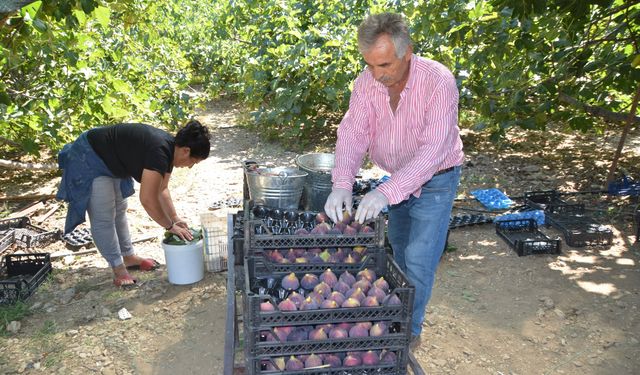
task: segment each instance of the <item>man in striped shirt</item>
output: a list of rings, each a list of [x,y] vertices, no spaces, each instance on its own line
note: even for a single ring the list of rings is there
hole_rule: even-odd
[[[412,349],[418,346],[427,304],[430,298],[436,270],[445,245],[451,211],[464,159],[458,125],[458,90],[452,73],[440,63],[414,55],[408,29],[401,15],[388,13],[368,16],[358,28],[358,47],[368,67],[355,80],[348,110],[339,126],[335,155],[335,166],[332,172],[333,189],[325,205],[325,211],[334,222],[342,217],[343,207],[350,212],[352,204],[352,187],[366,152],[372,161],[390,174],[391,178],[363,197],[355,214],[355,220],[361,222],[376,217],[384,207],[389,205],[389,219],[388,234],[395,260],[416,288],[412,325]]]

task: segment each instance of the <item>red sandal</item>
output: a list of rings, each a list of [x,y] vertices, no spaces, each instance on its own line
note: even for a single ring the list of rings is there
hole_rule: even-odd
[[[155,260],[151,258],[145,258],[147,259],[143,259],[139,265],[135,265],[127,266],[126,268],[130,270],[152,271],[153,270],[157,269],[160,265],[160,263]]]
[[[137,284],[138,280],[130,275],[128,273],[127,275],[116,277],[114,280],[114,285],[117,287],[125,288],[129,288],[137,286]],[[133,283],[129,283],[130,280]]]

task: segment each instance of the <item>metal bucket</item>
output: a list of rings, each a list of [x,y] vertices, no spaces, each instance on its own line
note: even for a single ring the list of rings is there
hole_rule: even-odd
[[[254,201],[254,204],[284,209],[298,209],[300,202],[307,173],[297,168],[281,167],[276,168],[259,168],[252,170],[246,170],[246,175],[250,198]]]
[[[305,183],[302,199],[305,210],[312,211],[324,211],[324,206],[328,196],[332,191],[331,171],[335,163],[335,158],[334,154],[328,153],[311,153],[298,156],[295,163],[304,171],[308,173]]]

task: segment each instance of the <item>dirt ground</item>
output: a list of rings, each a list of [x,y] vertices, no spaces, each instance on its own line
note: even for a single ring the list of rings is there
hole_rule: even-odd
[[[492,224],[453,229],[449,238],[450,251],[444,254],[424,325],[421,347],[414,352],[422,368],[430,374],[637,374],[640,368],[640,297],[639,248],[635,238],[631,214],[638,200],[597,194],[586,194],[567,197],[586,204],[591,214],[614,230],[613,246],[606,248],[571,248],[562,242],[562,254],[519,257],[496,233]],[[97,254],[76,255],[59,242],[40,250],[58,254],[70,254],[56,259],[52,276],[28,302],[30,315],[0,338],[0,374],[28,373],[67,374],[222,374],[226,295],[226,273],[206,273],[204,280],[189,286],[169,285],[165,267],[149,273],[135,272],[141,282],[138,288],[126,290],[115,289],[105,261]],[[465,130],[464,139],[467,156],[459,197],[468,199],[470,190],[497,187],[516,198],[526,191],[557,189],[564,191],[598,190],[598,181],[603,181],[615,146],[616,137],[566,136],[558,132],[520,134],[511,138],[509,147],[497,148],[480,135]],[[212,129],[212,156],[190,170],[176,170],[170,185],[178,212],[196,226],[203,212],[218,217],[222,226],[228,213],[238,211],[237,207],[208,210],[215,202],[242,197],[242,160],[253,160],[278,166],[293,165],[296,153],[284,151],[280,146],[267,143],[237,123],[241,108],[229,100],[209,104],[197,117]],[[3,172],[0,183],[4,195],[54,193],[58,180],[55,176],[33,173],[7,174]],[[134,239],[160,234],[164,231],[147,217],[136,198],[129,199],[129,221]],[[622,165],[634,176],[640,176],[640,137],[636,129],[628,141]],[[137,243],[138,251],[165,263],[158,239]],[[457,201],[454,214],[478,214],[483,207],[471,199]],[[62,228],[65,212],[62,208],[42,223],[45,228]],[[55,203],[50,201],[39,211],[32,214],[32,222],[43,216]],[[363,170],[363,177],[381,177],[380,170]],[[117,313],[125,307],[133,318],[121,321]],[[552,237],[561,236],[556,230],[544,227],[542,231]],[[18,210],[20,205],[5,205],[4,211]]]

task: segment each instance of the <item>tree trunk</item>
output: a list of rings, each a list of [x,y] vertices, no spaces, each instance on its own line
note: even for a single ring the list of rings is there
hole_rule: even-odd
[[[635,115],[638,103],[640,99],[640,85],[638,85],[632,104],[630,112],[628,115],[627,120],[620,138],[617,149],[615,154],[607,178],[606,183],[607,187],[614,179],[617,166],[627,135],[632,125],[635,121]]]

